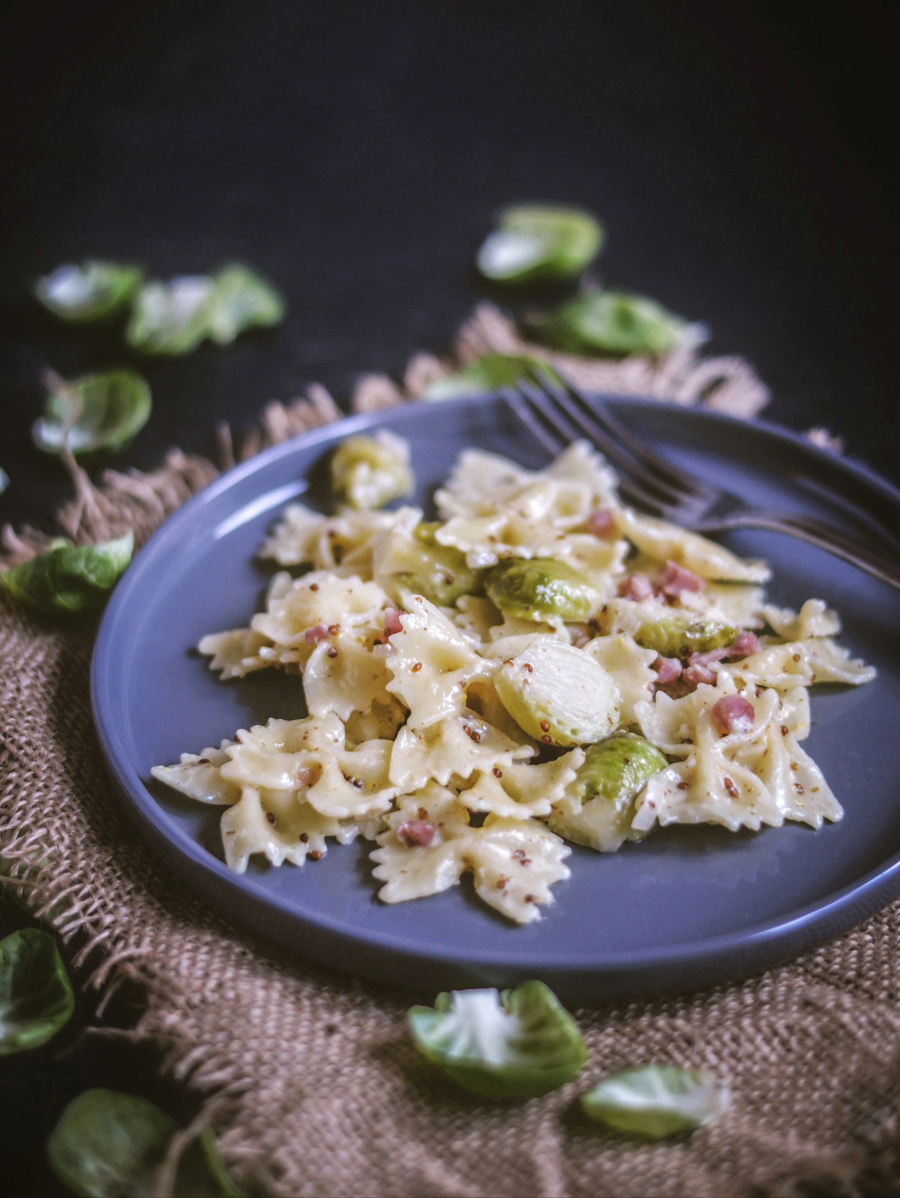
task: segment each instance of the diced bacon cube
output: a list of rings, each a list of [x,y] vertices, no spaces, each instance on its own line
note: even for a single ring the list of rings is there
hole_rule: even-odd
[[[604,509],[597,509],[588,516],[586,523],[589,532],[597,538],[609,538],[616,532],[616,522],[612,513]]]
[[[396,830],[397,837],[405,846],[410,848],[431,846],[436,833],[435,826],[426,822],[415,820],[405,822],[399,825]]]
[[[668,658],[660,656],[656,659],[651,668],[657,673],[657,686],[665,686],[673,682],[681,676],[682,672],[682,664],[677,658]]]
[[[384,617],[383,634],[386,639],[393,635],[403,631],[403,626],[400,618],[401,614],[396,608],[390,608],[386,610]]]
[[[319,624],[304,631],[304,638],[307,643],[313,645],[317,644],[329,636],[329,630],[327,626],[323,624]]]
[[[672,598],[678,598],[683,590],[696,593],[703,591],[706,585],[704,580],[686,568],[673,561],[669,560],[659,578],[658,583],[660,589],[663,593]]]
[[[683,673],[683,679],[693,689],[702,684],[715,685],[716,679],[716,674],[705,665],[701,664],[689,664]]]
[[[738,694],[723,697],[717,701],[711,710],[711,720],[723,736],[735,732],[748,732],[753,728],[755,717],[755,711],[749,701]]]
[[[644,574],[636,573],[631,575],[619,585],[618,596],[637,602],[644,601],[653,597],[653,587],[649,579]]]
[[[727,658],[732,659],[740,659],[758,653],[761,648],[759,640],[755,633],[751,631],[742,631],[727,650]]]
[[[691,666],[695,665],[708,666],[714,662],[720,661],[729,654],[729,650],[725,649],[718,649],[700,653],[692,653],[689,658],[688,664]]]

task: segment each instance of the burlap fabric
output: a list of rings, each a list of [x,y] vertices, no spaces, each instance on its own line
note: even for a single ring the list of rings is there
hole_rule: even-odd
[[[247,1187],[278,1195],[542,1195],[703,1195],[884,1193],[900,1176],[900,1045],[898,905],[882,913],[849,935],[798,962],[733,986],[672,1000],[613,1005],[576,1013],[592,1056],[581,1077],[553,1095],[521,1104],[486,1104],[451,1087],[414,1053],[403,1026],[408,997],[289,959],[244,935],[192,897],[151,855],[129,826],[107,781],[91,722],[88,688],[91,631],[63,630],[0,601],[0,854],[4,876],[93,968],[93,984],[104,990],[126,977],[143,987],[147,1007],[134,1034],[158,1044],[172,1073],[209,1099],[206,1109],[235,1177]],[[575,1096],[611,1071],[650,1061],[707,1067],[731,1084],[734,1100],[724,1119],[690,1137],[659,1144],[637,1144],[585,1124],[576,1111]],[[81,478],[81,494],[63,517],[79,536],[105,522],[113,530],[131,522],[141,536],[216,472],[207,463],[175,454],[154,476],[115,475],[96,493]],[[21,556],[35,539],[8,537],[9,548]]]

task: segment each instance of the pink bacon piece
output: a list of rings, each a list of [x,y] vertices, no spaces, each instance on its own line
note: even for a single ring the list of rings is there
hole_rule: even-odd
[[[615,519],[611,512],[603,509],[597,509],[588,516],[586,523],[588,531],[597,538],[608,538],[612,536],[616,529]]]
[[[688,666],[683,673],[683,680],[690,685],[692,690],[701,684],[715,685],[717,675],[704,664],[698,663],[688,664]]]
[[[654,593],[650,580],[644,574],[636,573],[631,575],[620,584],[618,590],[619,596],[636,602],[643,601],[652,598]]]
[[[317,644],[329,636],[329,627],[323,624],[319,624],[304,631],[304,638],[307,643],[313,645]]]
[[[683,667],[678,659],[659,656],[651,667],[657,673],[657,685],[662,687],[670,684],[675,681],[681,676]]]
[[[400,617],[401,613],[396,608],[390,608],[386,610],[384,617],[383,634],[385,640],[391,636],[403,631],[403,626]]]
[[[717,701],[711,710],[711,720],[723,736],[736,732],[741,733],[750,731],[753,727],[755,719],[755,711],[750,702],[741,695],[736,694],[723,697]]]
[[[742,631],[727,650],[725,655],[730,659],[740,659],[760,652],[761,648],[760,641],[753,631]]]
[[[705,581],[697,575],[674,561],[670,560],[665,563],[665,567],[658,580],[658,585],[661,592],[670,597],[677,599],[683,591],[698,593],[704,590],[706,585]]]
[[[408,821],[399,825],[396,830],[397,838],[408,848],[422,847],[429,847],[433,842],[436,832],[435,826],[429,823],[421,821]]]

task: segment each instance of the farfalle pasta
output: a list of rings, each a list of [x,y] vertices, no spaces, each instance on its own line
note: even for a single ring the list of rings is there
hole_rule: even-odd
[[[222,844],[228,866],[241,873],[256,856],[275,866],[321,860],[330,842],[375,841],[373,874],[386,904],[427,897],[457,885],[468,872],[482,901],[519,924],[531,922],[554,900],[551,888],[570,876],[568,841],[607,853],[669,824],[715,823],[733,831],[798,821],[815,828],[843,817],[840,803],[801,744],[810,731],[809,688],[818,683],[863,684],[875,673],[836,641],[841,622],[821,599],[810,599],[796,612],[766,603],[766,564],[740,559],[719,544],[621,505],[612,469],[584,443],[574,444],[544,471],[529,471],[497,455],[467,449],[436,496],[439,520],[425,521],[421,509],[365,510],[366,495],[410,493],[407,473],[393,487],[357,487],[348,506],[330,517],[292,504],[264,542],[260,555],[304,574],[276,573],[264,606],[244,627],[207,635],[198,645],[213,670],[236,686],[246,674],[275,667],[297,677],[309,714],[301,720],[272,720],[152,772],[155,778],[194,800],[223,807]],[[387,470],[384,443],[369,449],[356,437],[352,454]],[[390,451],[407,472],[407,451],[391,440]]]

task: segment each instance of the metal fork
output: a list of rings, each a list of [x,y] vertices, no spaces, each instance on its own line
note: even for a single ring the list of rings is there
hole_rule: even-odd
[[[619,492],[628,503],[650,514],[704,535],[751,527],[785,533],[827,551],[900,590],[900,552],[892,558],[858,542],[824,522],[802,514],[786,514],[752,506],[734,495],[705,483],[650,451],[601,404],[591,403],[572,385],[544,372],[535,372],[530,380],[521,379],[514,390],[503,393],[512,410],[554,457],[576,439],[586,439],[604,455],[619,476]]]

